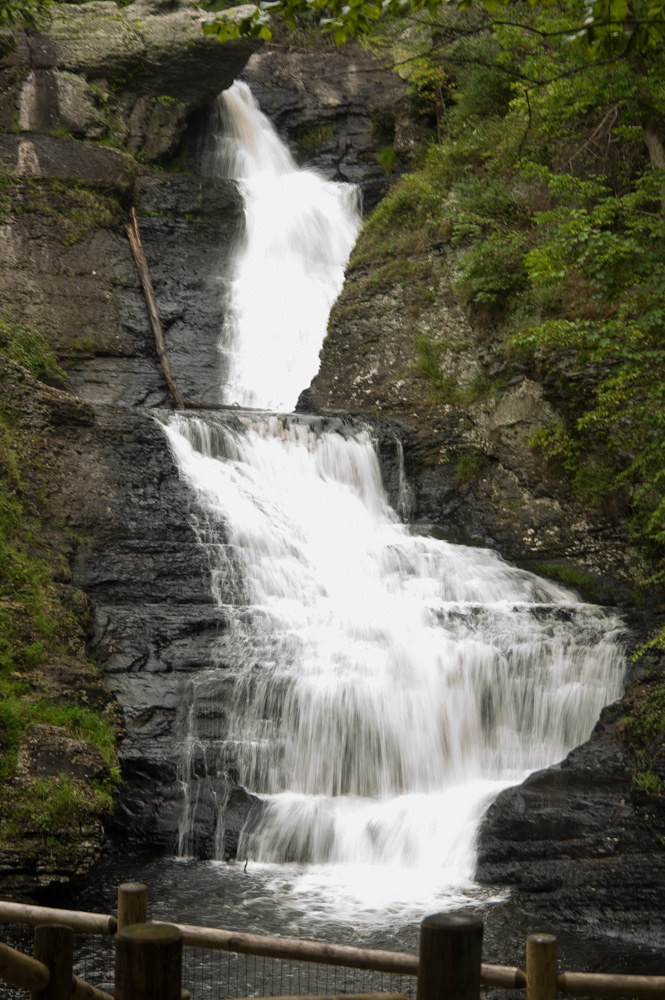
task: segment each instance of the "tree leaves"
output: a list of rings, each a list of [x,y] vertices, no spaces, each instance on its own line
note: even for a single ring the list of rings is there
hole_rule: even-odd
[[[50,5],[49,0],[2,0],[0,7],[0,28],[12,29],[17,25],[22,25],[31,28],[36,28],[40,19],[45,13]]]
[[[336,44],[341,45],[349,38],[365,34],[369,31],[373,22],[385,15],[405,16],[425,9],[434,18],[445,5],[446,0],[354,0],[271,0],[258,4],[255,14],[246,14],[248,5],[223,11],[204,21],[204,34],[215,34],[223,42],[240,36],[270,38],[271,34],[269,22],[271,16],[279,17],[292,29],[297,15],[315,16],[322,31],[332,33]],[[584,0],[584,7],[579,26],[569,29],[567,40],[583,48],[591,59],[604,59],[636,53],[656,51],[665,42],[665,0],[639,0],[629,5],[628,0]],[[482,0],[482,6],[491,15],[496,15],[502,8],[511,7],[511,0]],[[10,6],[26,7],[43,0],[9,0]],[[459,11],[470,8],[474,0],[452,0]],[[528,0],[533,7],[538,0]]]

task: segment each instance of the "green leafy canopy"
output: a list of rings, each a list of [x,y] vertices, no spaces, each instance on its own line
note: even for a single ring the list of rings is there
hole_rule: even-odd
[[[351,36],[367,34],[377,20],[386,15],[408,16],[422,10],[434,18],[444,6],[454,6],[461,10],[471,7],[473,0],[385,0],[261,0],[256,6],[248,4],[222,11],[203,20],[204,34],[216,35],[221,42],[244,36],[269,40],[272,36],[270,24],[271,16],[278,16],[293,30],[296,26],[296,18],[301,15],[314,16],[323,30],[332,34],[336,43],[341,45]],[[590,56],[597,58],[612,58],[633,53],[656,52],[665,43],[665,0],[642,0],[629,4],[627,0],[585,0],[584,12],[579,25],[567,31],[566,38],[589,50]],[[510,6],[509,0],[483,0],[483,6],[490,15]],[[528,0],[534,6],[537,0]]]

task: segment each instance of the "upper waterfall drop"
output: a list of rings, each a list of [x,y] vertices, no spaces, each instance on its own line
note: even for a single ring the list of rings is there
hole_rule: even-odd
[[[320,349],[326,333],[329,310],[342,289],[345,268],[360,225],[359,193],[354,186],[331,182],[309,170],[300,169],[266,117],[260,111],[246,83],[238,82],[218,97],[218,114],[214,134],[204,154],[204,167],[209,174],[237,180],[245,203],[245,237],[238,249],[231,281],[231,294],[220,346],[228,361],[228,375],[224,393],[225,402],[280,411],[292,411],[302,390],[309,385],[318,370]]]

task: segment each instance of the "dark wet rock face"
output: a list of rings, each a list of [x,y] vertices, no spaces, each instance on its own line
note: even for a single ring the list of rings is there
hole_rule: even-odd
[[[192,524],[191,495],[186,485],[180,480],[159,422],[148,414],[115,407],[97,407],[94,434],[85,452],[95,457],[104,480],[102,511],[95,507],[86,514],[94,524],[95,542],[91,551],[81,553],[73,569],[75,581],[89,593],[95,608],[89,636],[89,650],[103,667],[106,680],[122,708],[126,733],[120,747],[124,786],[115,826],[129,842],[174,851],[184,795],[178,776],[182,750],[179,744],[179,725],[186,707],[191,674],[214,665],[213,646],[225,627],[224,613],[212,601],[205,550],[199,543]],[[82,521],[82,506],[79,500],[78,513],[70,516]]]
[[[118,227],[96,228],[94,217],[71,242],[57,220],[34,213],[18,214],[4,226],[6,253],[0,263],[0,295],[24,320],[43,329],[69,368],[68,390],[96,404],[161,406],[170,402],[156,357],[143,294],[122,223],[125,217],[120,205],[90,195],[90,214],[107,214],[110,205]],[[189,176],[162,174],[141,177],[136,183],[136,199],[141,213],[140,230],[158,298],[167,347],[182,395],[211,402],[219,401],[223,374],[217,343],[220,337],[229,260],[242,223],[242,204],[234,184]],[[51,202],[59,215],[71,208],[62,195],[45,185],[39,189],[46,205]],[[79,163],[85,163],[85,146],[71,142],[79,147]]]
[[[130,190],[137,172],[137,165],[133,158],[116,150],[89,143],[82,147],[81,143],[73,139],[35,134],[30,136],[0,135],[0,160],[3,166],[19,177],[37,180],[48,179],[87,185],[102,190],[108,190],[125,194]]]
[[[142,241],[157,296],[168,355],[182,396],[207,402],[220,402],[224,377],[223,360],[217,346],[222,330],[231,255],[242,229],[242,203],[234,183],[201,178],[193,175],[160,175],[141,177],[136,183]],[[156,406],[171,405],[161,370],[155,363],[154,342],[146,326],[147,316],[145,302],[127,240],[118,236],[117,251],[100,273],[107,271],[113,307],[122,341],[130,346],[119,358],[114,352],[98,353],[91,359],[82,358],[71,371],[70,389],[96,403],[116,403],[127,406]]]
[[[488,810],[479,834],[479,852],[476,876],[480,882],[510,886],[512,903],[533,926],[553,926],[584,931],[585,935],[611,938],[643,947],[658,946],[665,933],[665,919],[661,900],[665,866],[662,838],[665,827],[665,804],[660,797],[653,797],[637,789],[633,779],[634,761],[621,735],[622,702],[605,710],[590,740],[572,752],[562,763],[530,776],[521,786],[505,790]]]

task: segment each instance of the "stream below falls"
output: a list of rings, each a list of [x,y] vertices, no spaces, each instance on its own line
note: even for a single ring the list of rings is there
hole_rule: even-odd
[[[246,231],[236,253],[227,318],[220,333],[219,377],[234,412],[158,415],[181,475],[190,486],[196,532],[207,553],[212,591],[229,624],[218,638],[213,667],[190,672],[182,686],[176,730],[182,805],[171,858],[111,861],[105,868],[107,884],[140,878],[149,885],[152,916],[298,936],[322,936],[402,949],[415,947],[415,926],[425,913],[469,905],[487,908],[497,896],[474,883],[475,839],[481,815],[499,791],[559,759],[589,736],[602,707],[621,693],[623,669],[622,622],[611,611],[583,603],[571,591],[508,564],[492,551],[455,545],[412,533],[403,516],[408,509],[408,483],[399,513],[391,508],[385,494],[371,428],[358,419],[345,421],[290,413],[316,372],[330,307],[341,289],[344,271],[360,222],[357,193],[298,167],[254,102],[247,86],[238,82],[220,97],[216,128],[204,151],[206,170],[237,179],[245,201]],[[229,782],[241,784],[255,799],[239,837],[237,861],[224,862]],[[195,826],[201,809],[214,812],[214,859],[196,859]]]

